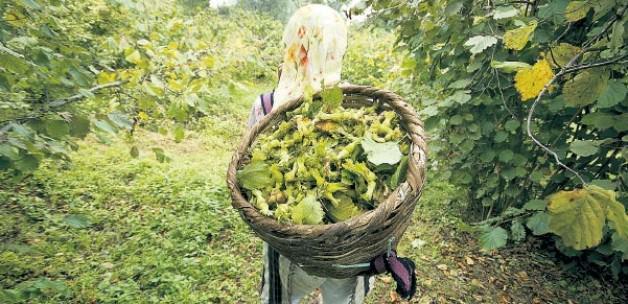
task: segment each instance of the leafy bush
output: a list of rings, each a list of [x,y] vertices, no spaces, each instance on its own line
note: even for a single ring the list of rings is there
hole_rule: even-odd
[[[119,129],[131,133],[139,125],[170,134],[178,140],[182,138],[186,124],[193,122],[195,117],[205,115],[213,103],[227,103],[242,81],[253,75],[257,78],[272,78],[278,62],[279,23],[271,19],[248,14],[239,10],[232,10],[226,18],[211,10],[201,10],[189,17],[174,1],[144,2],[95,0],[91,1],[14,1],[0,3],[0,10],[5,22],[0,23],[0,109],[0,167],[18,174],[32,172],[44,157],[66,158],[75,138],[82,138],[92,131],[104,142]]]
[[[626,92],[626,60],[628,51],[625,47],[626,4],[621,1],[568,1],[564,0],[524,2],[496,1],[491,2],[443,0],[406,2],[378,0],[371,1],[378,17],[397,29],[400,45],[411,52],[410,60],[415,64],[414,84],[422,96],[419,106],[440,158],[448,163],[447,173],[453,182],[469,189],[469,211],[477,220],[499,217],[485,222],[488,231],[482,238],[487,249],[504,246],[507,239],[522,240],[526,234],[524,222],[534,235],[550,232],[554,233],[557,247],[567,254],[574,254],[575,250],[590,249],[590,260],[610,262],[615,276],[621,271],[621,261],[626,259],[628,238],[624,205],[628,202],[626,188],[628,151],[626,147],[628,124]],[[618,209],[618,222],[582,219],[581,226],[568,232],[558,228],[558,222],[579,220],[586,208],[576,203],[564,205],[572,216],[561,218],[552,211],[552,198],[558,190],[591,193],[590,186],[577,190],[583,184],[596,185],[612,192],[620,203],[609,197],[601,198],[606,206]],[[584,246],[572,241],[574,236],[583,237],[589,233],[604,236]],[[511,222],[509,233],[496,225]],[[549,211],[538,201],[549,197]],[[416,83],[430,83],[428,87]]]

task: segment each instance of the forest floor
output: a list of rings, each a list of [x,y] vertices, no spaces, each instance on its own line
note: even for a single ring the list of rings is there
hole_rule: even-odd
[[[132,140],[118,139],[107,145],[101,144],[91,137],[82,142],[71,163],[49,161],[26,182],[11,186],[3,182],[0,189],[0,303],[25,300],[38,303],[256,303],[261,274],[262,242],[248,228],[231,207],[224,179],[231,153],[244,130],[249,105],[255,96],[269,87],[256,85],[231,104],[215,108],[196,131],[187,133],[185,139],[178,143],[167,136],[143,130],[137,132]],[[564,262],[542,249],[542,242],[530,240],[518,246],[491,253],[481,252],[472,234],[462,219],[462,192],[431,173],[412,223],[399,247],[399,255],[412,257],[417,264],[418,291],[411,303],[628,303],[626,280],[618,281],[583,274],[582,269],[565,267]],[[394,282],[388,276],[378,276],[375,289],[368,296],[368,303],[403,302],[394,295]],[[151,147],[162,147],[169,160],[163,163],[156,161]],[[131,157],[129,150],[132,145],[139,147],[139,158]]]

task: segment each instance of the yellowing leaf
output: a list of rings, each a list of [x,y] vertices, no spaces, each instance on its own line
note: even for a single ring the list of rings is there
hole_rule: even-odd
[[[13,9],[6,10],[3,16],[4,21],[15,27],[19,27],[25,24],[27,19],[23,14],[18,11]]]
[[[555,76],[547,60],[545,59],[541,59],[530,68],[519,70],[515,76],[515,87],[520,94],[522,101],[525,101],[533,98],[537,96],[548,82]]]
[[[203,67],[207,69],[209,69],[213,68],[214,64],[215,64],[215,60],[213,56],[205,56],[201,61]]]
[[[319,130],[330,133],[334,132],[340,128],[339,124],[330,120],[320,120],[322,121],[318,121],[315,123],[315,127]]]
[[[167,46],[168,49],[172,50],[176,50],[178,47],[178,43],[176,42],[169,42]]]
[[[158,41],[160,38],[160,34],[156,32],[151,32],[149,36],[150,40],[153,41]]]
[[[548,209],[550,217],[550,230],[562,238],[564,244],[577,250],[582,250],[596,246],[601,242],[606,216],[606,204],[596,199],[590,195],[589,191],[586,188],[569,191],[561,191],[551,196],[549,199]]]
[[[570,60],[578,54],[581,50],[580,48],[567,43],[561,43],[556,46],[551,48],[550,52],[546,56],[552,64],[553,66],[558,67],[562,67],[568,64]]]
[[[605,224],[607,219],[612,228],[621,236],[625,237],[628,232],[628,218],[622,204],[617,201],[615,192],[591,185],[584,188],[568,191],[561,191],[549,197],[548,212],[550,217],[550,221],[549,225],[552,232],[560,236],[563,240],[564,244],[577,250],[581,250],[598,246],[602,238]]]
[[[146,112],[140,111],[137,116],[138,119],[143,122],[147,121],[149,118],[149,117]]]
[[[566,102],[567,103],[573,106],[581,106],[593,103],[606,89],[608,82],[608,72],[598,69],[591,69],[589,70],[585,70],[581,72],[572,79],[566,82],[563,87],[563,95]]]
[[[139,51],[137,50],[135,50],[125,57],[125,60],[131,63],[135,64],[139,64],[141,61],[141,55]]]
[[[200,91],[203,87],[207,81],[206,79],[195,79],[191,81],[189,87],[190,91],[196,93]]]
[[[116,77],[116,73],[109,72],[103,71],[98,74],[97,79],[98,84],[105,84],[110,83],[115,81]]]
[[[588,1],[570,1],[565,10],[565,18],[570,22],[574,22],[579,20],[585,18],[588,12],[591,7]]]
[[[183,91],[185,87],[182,80],[169,79],[168,82],[168,88],[176,92],[181,92]]]
[[[509,30],[505,33],[503,37],[506,48],[516,50],[520,50],[524,48],[528,41],[530,36],[534,31],[536,29],[537,23],[536,21],[532,21],[528,26],[521,27],[516,29]]]

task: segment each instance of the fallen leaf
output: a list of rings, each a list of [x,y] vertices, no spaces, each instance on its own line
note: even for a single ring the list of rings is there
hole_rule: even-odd
[[[411,242],[411,246],[416,249],[420,248],[421,247],[426,244],[426,241],[420,239],[416,239]]]
[[[469,257],[465,257],[465,260],[468,265],[474,265],[474,260]]]
[[[446,264],[440,264],[436,266],[439,270],[446,271],[448,268]]]
[[[529,279],[528,274],[524,271],[522,271],[517,273],[517,278],[518,276],[521,280],[526,281]]]
[[[389,294],[390,295],[391,303],[397,303],[399,300],[396,292],[391,290]]]

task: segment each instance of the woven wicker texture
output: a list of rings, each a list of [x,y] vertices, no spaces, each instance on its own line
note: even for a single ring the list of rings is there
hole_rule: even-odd
[[[351,265],[368,262],[376,256],[386,252],[389,239],[399,240],[409,224],[417,201],[420,196],[425,177],[426,153],[426,139],[422,124],[412,106],[404,102],[400,96],[388,91],[364,86],[345,85],[341,87],[345,95],[344,106],[355,107],[371,105],[375,102],[394,111],[400,116],[402,125],[410,137],[412,142],[406,182],[401,184],[375,209],[342,222],[325,225],[299,225],[283,224],[270,217],[262,215],[255,207],[250,204],[237,183],[236,174],[237,169],[248,160],[250,149],[259,133],[271,131],[281,121],[286,119],[285,113],[295,109],[302,103],[303,99],[291,100],[279,106],[252,127],[244,136],[233,156],[227,172],[227,183],[231,194],[233,207],[237,209],[246,223],[265,241],[283,255],[303,268],[308,274],[324,277],[345,278],[355,276],[363,272],[365,268],[341,267],[337,265]]]

